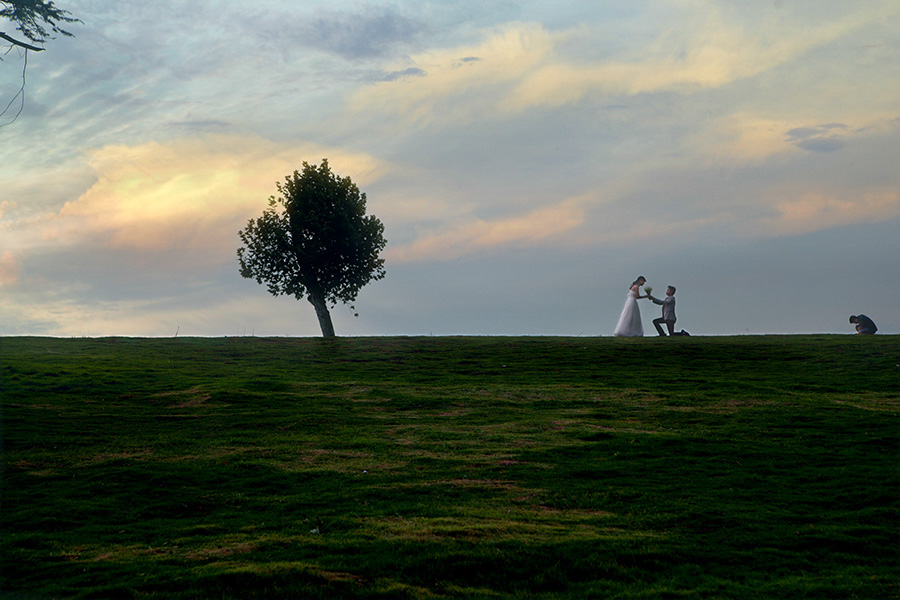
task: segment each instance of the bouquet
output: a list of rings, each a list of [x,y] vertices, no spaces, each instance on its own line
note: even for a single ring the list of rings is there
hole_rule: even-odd
[[[644,286],[644,290],[647,295],[650,295],[653,289],[651,286]]]

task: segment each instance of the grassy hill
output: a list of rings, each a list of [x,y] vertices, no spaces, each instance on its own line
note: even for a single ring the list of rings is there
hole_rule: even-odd
[[[899,598],[900,587],[900,337],[847,335],[656,339],[573,338],[131,339],[0,338],[0,417],[2,441],[0,496],[0,593],[11,598]]]

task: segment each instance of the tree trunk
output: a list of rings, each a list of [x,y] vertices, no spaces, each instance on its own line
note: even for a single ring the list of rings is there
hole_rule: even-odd
[[[314,306],[322,332],[323,337],[328,338],[335,337],[334,329],[328,308],[324,298],[321,294],[316,294],[310,293],[308,296],[309,302]]]

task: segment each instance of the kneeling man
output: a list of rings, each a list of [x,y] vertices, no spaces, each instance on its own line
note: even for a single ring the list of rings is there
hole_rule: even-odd
[[[648,295],[652,302],[662,306],[662,317],[653,320],[653,323],[658,332],[659,336],[666,336],[661,326],[665,322],[670,336],[688,335],[684,330],[676,333],[673,329],[677,319],[675,313],[675,300],[674,295],[677,289],[673,286],[668,286],[666,293],[666,299],[660,300],[650,295]]]

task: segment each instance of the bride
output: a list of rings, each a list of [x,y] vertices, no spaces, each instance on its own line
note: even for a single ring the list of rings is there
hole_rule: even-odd
[[[614,336],[625,337],[638,337],[643,336],[643,329],[639,307],[637,301],[639,299],[649,297],[640,295],[640,288],[646,283],[646,279],[642,275],[635,280],[631,286],[622,312],[617,325],[614,331]]]

